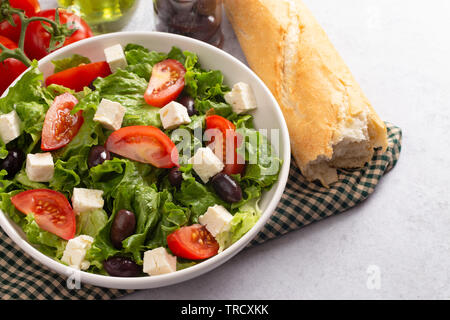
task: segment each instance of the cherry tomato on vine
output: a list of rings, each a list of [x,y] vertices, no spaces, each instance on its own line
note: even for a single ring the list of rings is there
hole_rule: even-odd
[[[16,26],[12,26],[8,21],[4,21],[0,22],[0,35],[8,38],[12,40],[17,43],[19,41],[21,29],[21,23],[20,19],[18,15],[13,15],[13,19]],[[10,0],[11,7],[24,10],[27,17],[31,17],[37,14],[40,10],[40,6],[38,0]]]
[[[30,59],[40,59],[46,56],[49,52],[47,51],[50,43],[51,35],[45,30],[40,21],[35,21],[30,23],[26,31],[25,46],[25,51]],[[62,9],[58,9],[61,24],[69,23],[71,29],[75,28],[77,29],[64,43],[65,46],[83,39],[88,38],[93,36],[92,30],[84,20],[78,16]],[[42,11],[35,15],[38,16],[50,19],[55,21],[55,15],[56,9],[52,9],[48,10]]]
[[[2,62],[0,62],[0,96],[9,86],[21,73],[27,69],[27,68],[22,62],[18,60],[13,58],[9,58]],[[6,37],[0,36],[0,43],[4,45],[7,49],[13,49],[17,48],[16,43]]]

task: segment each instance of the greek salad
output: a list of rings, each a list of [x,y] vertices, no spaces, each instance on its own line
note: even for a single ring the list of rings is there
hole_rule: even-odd
[[[44,79],[35,60],[31,67],[0,101],[0,209],[22,228],[29,242],[46,255],[73,268],[93,273],[122,277],[151,276],[173,272],[192,266],[225,250],[254,226],[260,215],[258,203],[263,191],[271,188],[278,178],[281,161],[264,135],[254,128],[251,111],[258,107],[250,84],[241,82],[226,87],[221,71],[202,69],[197,54],[174,47],[167,53],[151,51],[140,45],[129,44],[124,47],[118,44],[104,50],[105,61],[91,62],[89,58],[77,55],[54,61],[54,74]]]

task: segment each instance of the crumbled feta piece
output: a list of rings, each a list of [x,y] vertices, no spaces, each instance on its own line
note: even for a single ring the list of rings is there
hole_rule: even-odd
[[[80,188],[74,188],[72,198],[72,207],[76,214],[81,214],[79,213],[98,209],[102,209],[104,205],[104,201],[102,197],[104,191],[100,190]]]
[[[191,122],[191,120],[188,114],[186,107],[177,102],[173,101],[161,108],[159,112],[162,124],[165,129],[173,129],[183,124],[187,124]]]
[[[199,148],[193,157],[188,162],[193,165],[193,169],[205,184],[208,182],[210,178],[223,170],[224,166],[223,162],[218,158],[210,148],[206,147],[207,148]]]
[[[54,164],[52,156],[50,152],[45,152],[47,153],[28,154],[26,164],[26,173],[28,177],[31,181],[38,182],[49,182],[53,178],[54,172]]]
[[[0,115],[0,137],[4,143],[5,144],[6,144],[20,136],[20,130],[21,122],[15,110],[14,110],[9,113]]]
[[[226,93],[224,97],[227,103],[231,105],[234,112],[238,114],[246,112],[257,108],[256,98],[255,97],[252,88],[248,84],[241,82],[234,84],[231,92]]]
[[[169,254],[165,248],[161,247],[155,249],[144,252],[144,257],[143,272],[147,273],[152,276],[174,272],[176,271],[176,264],[177,260],[176,256]]]
[[[82,270],[87,270],[90,265],[89,261],[85,260],[85,256],[87,251],[91,246],[94,240],[93,238],[87,235],[81,235],[69,240],[64,251],[61,261],[67,264],[71,267],[75,269]]]
[[[103,98],[98,106],[97,110],[94,116],[94,121],[100,122],[104,128],[115,131],[121,128],[123,120],[126,110],[120,103],[111,101]]]
[[[215,205],[208,208],[205,214],[199,217],[200,224],[204,225],[209,232],[215,237],[219,234],[225,231],[229,231],[231,220],[232,222],[233,217],[227,209],[220,205]]]
[[[124,69],[128,66],[126,58],[122,47],[119,43],[115,45],[104,49],[104,53],[111,70],[111,72],[115,72],[119,69]]]

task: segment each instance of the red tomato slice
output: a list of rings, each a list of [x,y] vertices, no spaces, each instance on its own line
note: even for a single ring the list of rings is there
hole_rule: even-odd
[[[52,151],[64,147],[75,137],[83,123],[82,110],[71,116],[71,111],[78,101],[74,96],[69,93],[65,93],[56,97],[53,103],[47,112],[45,117],[42,134],[41,149],[45,151]]]
[[[160,168],[171,168],[178,165],[178,151],[175,145],[166,134],[165,134],[158,128],[151,126],[132,126],[122,128],[112,133],[108,138],[106,144],[106,149],[111,152],[139,162],[152,164],[154,166]]]
[[[0,22],[0,35],[4,36],[12,40],[17,43],[19,41],[21,29],[21,21],[18,15],[13,15],[13,20],[16,26],[12,26],[7,20]],[[40,6],[38,0],[10,0],[11,7],[24,10],[27,17],[31,17],[35,15],[40,11]]]
[[[161,108],[170,102],[176,100],[184,88],[185,84],[184,78],[186,71],[185,67],[177,60],[168,59],[154,65],[148,87],[145,93],[144,98],[147,103],[152,106]]]
[[[56,235],[66,240],[72,239],[75,235],[76,229],[76,221],[75,214],[69,202],[64,195],[56,191],[45,189],[33,189],[35,190],[24,191],[10,198],[16,209],[27,215],[31,213],[33,214],[36,222],[40,228]]]
[[[0,96],[10,85],[21,73],[27,69],[27,68],[22,62],[18,60],[13,58],[9,58],[0,63]],[[16,49],[17,47],[16,43],[5,37],[0,36],[0,43],[4,45],[7,49]],[[0,48],[0,53],[2,51]]]
[[[26,31],[25,44],[25,52],[30,59],[36,59],[38,60],[49,54],[48,49],[50,42],[51,35],[45,30],[40,21],[35,21],[30,23]],[[86,38],[92,37],[93,33],[88,24],[81,18],[75,14],[62,9],[58,9],[61,24],[69,24],[69,29],[77,29],[72,35],[65,40],[63,46],[66,46],[70,44]],[[47,18],[53,20],[55,20],[56,9],[49,9],[37,13],[36,16]]]
[[[212,235],[207,230],[205,227],[199,224],[183,227],[175,231],[167,236],[167,242],[170,250],[177,256],[183,258],[194,260],[201,260],[209,258],[217,254],[219,249],[219,245]]]
[[[61,85],[76,91],[82,91],[84,87],[89,86],[93,80],[95,80],[98,76],[103,78],[111,74],[110,68],[107,62],[103,61],[87,64],[83,64],[76,67],[70,68],[54,74],[48,77],[45,82],[47,87],[52,84],[56,84]]]
[[[223,172],[229,175],[236,174],[241,174],[245,167],[245,162],[236,150],[239,146],[240,140],[238,136],[235,132],[236,128],[234,124],[225,118],[218,115],[214,115],[206,117],[206,129],[211,130],[215,129],[220,131],[222,134],[220,141],[215,143],[222,143],[222,153],[217,155],[221,158],[225,165]],[[208,142],[210,144],[214,143],[216,136],[214,136],[214,131],[210,138]],[[228,152],[232,151],[234,153],[231,155],[227,155],[227,150]]]

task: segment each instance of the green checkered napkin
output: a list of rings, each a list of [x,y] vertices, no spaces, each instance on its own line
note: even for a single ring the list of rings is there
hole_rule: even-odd
[[[250,246],[264,242],[305,226],[311,223],[342,212],[356,205],[366,199],[374,190],[379,181],[384,174],[394,167],[399,157],[401,148],[401,129],[387,123],[389,147],[384,154],[379,151],[375,154],[371,162],[361,169],[344,171],[339,172],[339,182],[335,183],[328,189],[317,184],[306,181],[293,161],[291,162],[290,175],[283,196],[274,213],[264,228],[250,244]],[[71,290],[67,289],[65,278],[41,265],[27,255],[1,230],[0,235],[0,299],[108,299],[121,296],[131,291],[100,288],[85,284],[80,289]]]

